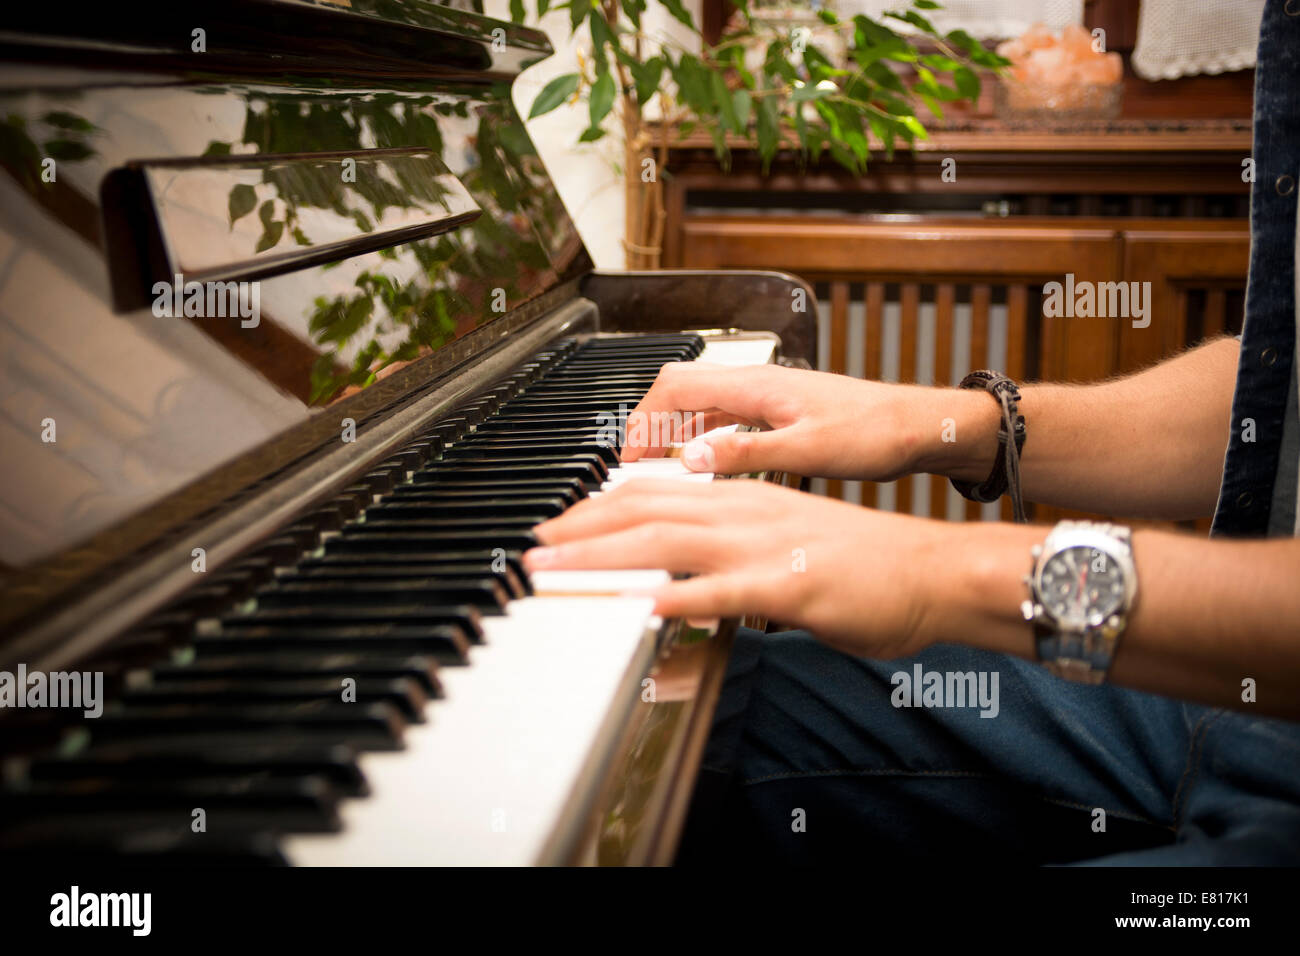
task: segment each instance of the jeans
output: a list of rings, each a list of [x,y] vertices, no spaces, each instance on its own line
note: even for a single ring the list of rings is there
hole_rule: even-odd
[[[940,645],[902,662],[871,661],[845,656],[800,631],[768,635],[743,628],[737,636],[679,853],[677,864],[746,863],[809,865],[868,862],[889,853],[898,862],[1139,865],[1283,865],[1300,863],[1300,724],[1189,704],[1112,686],[1085,686],[1054,678],[1038,665],[1000,654]],[[895,673],[914,675],[918,663],[924,672],[998,674],[997,716],[981,717],[979,706],[897,707]]]

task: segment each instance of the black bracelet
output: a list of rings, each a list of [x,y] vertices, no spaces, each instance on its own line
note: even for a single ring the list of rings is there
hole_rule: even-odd
[[[994,502],[1010,491],[1016,521],[1023,523],[1026,519],[1020,486],[1019,461],[1026,435],[1025,418],[1018,413],[1020,393],[1016,383],[1001,373],[988,370],[971,372],[959,384],[959,388],[985,390],[997,400],[1001,408],[997,455],[989,477],[981,484],[950,479],[953,486],[967,499],[981,503]]]

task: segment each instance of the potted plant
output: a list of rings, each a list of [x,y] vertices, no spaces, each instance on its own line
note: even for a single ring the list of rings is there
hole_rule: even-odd
[[[630,203],[626,234],[629,269],[658,267],[664,224],[663,182],[672,138],[702,128],[711,136],[719,163],[726,169],[733,142],[753,143],[766,173],[780,149],[793,149],[805,161],[817,162],[824,154],[855,174],[865,170],[873,144],[890,156],[899,140],[910,145],[927,134],[918,109],[941,120],[945,103],[977,99],[981,87],[979,70],[1003,67],[1009,62],[960,29],[941,34],[925,15],[940,6],[931,0],[912,0],[911,6],[876,20],[861,14],[842,21],[830,7],[806,8],[816,16],[787,17],[743,0],[731,0],[737,10],[714,45],[705,41],[682,0],[574,0],[554,5],[548,0],[511,0],[511,18],[518,23],[562,7],[569,10],[571,35],[585,29],[590,35],[590,54],[580,57],[576,69],[552,79],[531,103],[530,120],[570,101],[586,101],[591,122],[578,141],[591,142],[606,136],[606,118],[615,113],[624,143],[623,176],[636,202]],[[699,44],[681,45],[665,35],[652,35],[642,26],[652,2],[699,37]]]

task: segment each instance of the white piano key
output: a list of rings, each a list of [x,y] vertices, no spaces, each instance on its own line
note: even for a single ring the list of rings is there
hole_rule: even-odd
[[[655,619],[650,598],[534,597],[511,602],[507,616],[483,619],[487,642],[470,650],[470,667],[446,667],[441,672],[447,698],[432,703],[426,712],[430,722],[409,728],[403,752],[364,754],[360,763],[371,785],[372,795],[343,804],[343,833],[290,837],[285,842],[286,857],[297,865],[525,865],[541,862],[545,845],[586,773],[604,760],[628,708],[638,703],[640,681],[653,658]]]
[[[672,579],[669,573],[659,569],[627,569],[629,570],[536,571],[529,574],[536,596],[589,595],[620,595],[632,592],[645,592],[666,584]]]
[[[762,365],[771,363],[775,354],[776,344],[774,339],[763,337],[748,338],[732,337],[706,339],[705,346],[697,360],[701,361],[734,366]]]

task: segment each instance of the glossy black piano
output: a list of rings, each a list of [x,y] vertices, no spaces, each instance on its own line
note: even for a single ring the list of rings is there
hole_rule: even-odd
[[[509,97],[514,77],[551,51],[543,34],[422,0],[226,0],[220,3],[103,5],[69,16],[58,4],[8,7],[0,27],[0,390],[4,403],[0,501],[0,739],[6,773],[0,795],[0,855],[109,861],[275,863],[659,863],[671,859],[727,650],[728,625],[712,635],[651,617],[647,599],[619,595],[626,582],[560,574],[532,582],[518,561],[536,523],[626,475],[600,426],[639,398],[665,361],[813,361],[812,293],[798,279],[770,273],[597,273]]]

